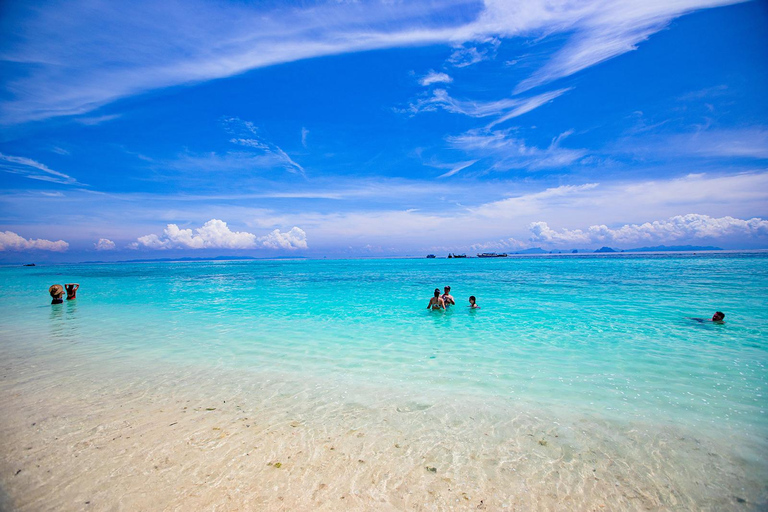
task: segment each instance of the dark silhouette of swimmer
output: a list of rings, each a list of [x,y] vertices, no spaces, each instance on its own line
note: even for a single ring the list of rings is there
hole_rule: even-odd
[[[67,294],[67,300],[71,300],[76,299],[76,293],[79,288],[79,284],[75,283],[68,283],[70,284],[65,284],[65,286]]]
[[[445,304],[444,300],[440,296],[440,291],[437,287],[434,292],[434,297],[430,299],[427,309],[438,310],[445,310]]]
[[[56,284],[49,287],[49,293],[52,298],[51,304],[59,304],[63,303],[63,298],[64,290],[62,286],[58,284]]]
[[[478,309],[481,307],[480,306],[476,304],[476,297],[474,296],[470,296],[469,299],[470,306],[468,306],[472,309]]]
[[[725,314],[720,311],[716,311],[712,318],[710,319],[691,317],[691,319],[696,321],[700,323],[705,323],[703,322],[709,321],[720,324],[724,323]]]

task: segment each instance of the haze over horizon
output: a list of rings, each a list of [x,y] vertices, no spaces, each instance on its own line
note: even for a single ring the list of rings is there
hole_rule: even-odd
[[[106,1],[78,0],[71,2],[5,2],[0,11],[0,262],[114,260],[217,255],[346,257],[518,251],[534,247],[555,250],[691,245],[743,249],[768,248],[768,3],[759,1],[679,0],[664,2],[549,1],[343,2],[137,2],[126,5]]]

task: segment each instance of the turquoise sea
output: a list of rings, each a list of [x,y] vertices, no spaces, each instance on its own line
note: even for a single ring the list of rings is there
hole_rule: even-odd
[[[747,494],[754,507],[765,501],[768,467],[768,253],[725,253],[719,254],[580,255],[483,259],[278,260],[93,264],[0,268],[0,356],[8,360],[85,360],[110,377],[149,382],[160,367],[247,380],[277,382],[296,390],[321,388],[328,399],[381,405],[383,398],[415,409],[456,402],[485,411],[537,411],[567,427],[588,422],[624,429],[672,429],[703,441],[726,442],[728,459],[756,480],[747,488],[729,490],[733,495]],[[53,283],[80,282],[77,300],[52,306],[46,290]],[[425,309],[435,288],[450,285],[457,304],[444,313]],[[726,312],[725,324],[699,323],[689,317],[710,318],[717,309]],[[475,295],[481,310],[468,309],[468,296]]]

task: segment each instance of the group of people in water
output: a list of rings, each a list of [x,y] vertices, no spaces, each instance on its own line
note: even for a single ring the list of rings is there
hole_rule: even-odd
[[[67,294],[66,300],[71,300],[76,299],[76,293],[80,285],[76,283],[66,283],[63,288],[62,285],[58,284],[53,285],[49,287],[49,293],[52,298],[51,304],[60,304],[64,302],[63,298],[65,289]]]
[[[437,311],[442,310],[447,310],[449,306],[455,305],[456,303],[454,298],[451,294],[451,286],[445,286],[443,295],[441,295],[439,287],[434,290],[434,295],[429,301],[427,308],[429,310]],[[690,318],[693,320],[700,322],[711,321],[711,322],[720,324],[724,323],[725,314],[720,311],[716,311],[710,320],[702,318]],[[472,309],[478,309],[481,307],[477,304],[475,296],[469,296],[469,307]]]
[[[439,287],[434,290],[434,295],[430,300],[427,309],[434,310],[446,310],[450,306],[456,304],[454,297],[450,294],[451,288],[450,286],[444,286],[444,293],[441,295]],[[470,309],[479,309],[480,307],[476,302],[476,296],[469,296]]]

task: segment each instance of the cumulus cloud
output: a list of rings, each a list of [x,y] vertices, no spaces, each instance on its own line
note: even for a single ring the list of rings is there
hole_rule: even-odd
[[[611,228],[605,225],[593,225],[586,229],[564,229],[557,230],[550,228],[546,222],[532,222],[529,227],[531,234],[530,241],[556,245],[571,244],[610,243],[624,244],[629,243],[668,242],[684,240],[715,239],[735,235],[745,237],[768,237],[768,220],[753,218],[745,220],[728,216],[717,218],[699,214],[686,214],[672,217],[668,219],[638,224],[627,224],[617,228]]]
[[[300,228],[295,227],[284,233],[277,229],[265,236],[259,238],[253,233],[232,231],[223,220],[211,219],[200,228],[192,229],[181,229],[175,224],[168,224],[161,235],[151,234],[139,237],[133,246],[134,248],[167,249],[175,248],[190,249],[252,249],[256,248],[279,249],[307,249],[306,234]]]
[[[286,232],[282,232],[277,229],[274,230],[267,235],[257,239],[261,246],[270,249],[307,249],[306,234],[303,230],[297,227],[293,227],[292,229]]]
[[[95,249],[99,251],[107,251],[114,250],[116,246],[114,242],[108,239],[104,238],[100,238],[94,245]]]
[[[78,184],[77,180],[63,173],[50,169],[45,165],[29,158],[16,156],[7,155],[0,153],[0,168],[9,173],[16,174],[32,179],[68,185]]]
[[[42,239],[26,239],[11,231],[0,232],[0,251],[14,251],[39,250],[59,252],[63,252],[68,249],[69,244],[63,240],[53,241]]]
[[[423,76],[419,81],[420,84],[425,87],[436,83],[449,83],[453,81],[452,77],[445,73],[440,72],[430,71],[427,75]]]

